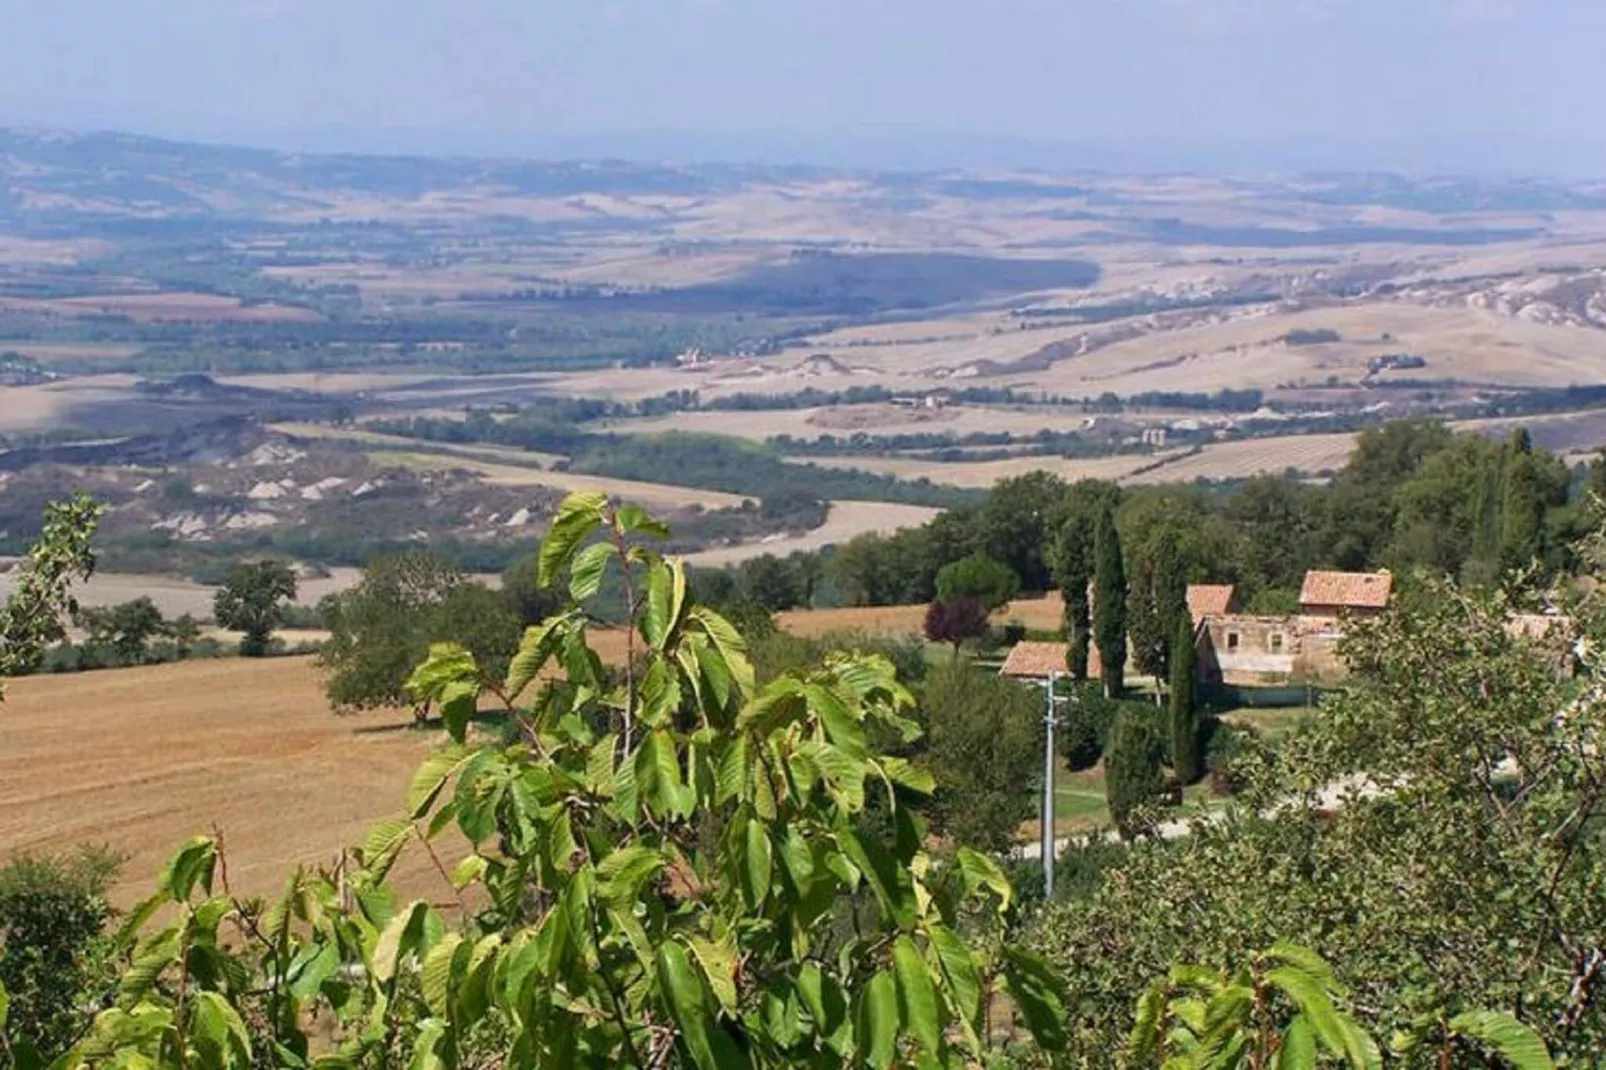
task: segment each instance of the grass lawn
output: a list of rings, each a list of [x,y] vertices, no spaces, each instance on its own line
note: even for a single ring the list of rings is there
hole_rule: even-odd
[[[1111,827],[1112,823],[1107,804],[1105,779],[1102,765],[1072,773],[1061,761],[1056,773],[1055,784],[1055,826],[1057,835],[1075,835]],[[1183,805],[1167,813],[1167,819],[1185,819],[1224,805],[1226,800],[1212,794],[1208,777],[1184,790]],[[1038,824],[1035,820],[1023,827],[1022,839],[1030,840],[1039,835]]]
[[[1261,708],[1243,707],[1222,712],[1219,716],[1224,722],[1249,726],[1260,730],[1273,739],[1280,737],[1304,721],[1317,713],[1317,708],[1310,706],[1283,708]]]

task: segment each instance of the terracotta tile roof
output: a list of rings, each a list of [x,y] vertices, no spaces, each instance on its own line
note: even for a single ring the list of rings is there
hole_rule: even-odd
[[[1185,593],[1190,614],[1196,623],[1208,616],[1223,616],[1233,612],[1236,600],[1235,586],[1230,585],[1189,585]]]
[[[1052,673],[1067,673],[1068,644],[1053,642],[1021,641],[1013,647],[1000,670],[1001,675],[1022,678],[1046,678]]]
[[[1387,606],[1392,588],[1392,575],[1386,572],[1376,573],[1353,573],[1322,571],[1309,571],[1305,577],[1300,598],[1300,606],[1363,608],[1380,609]]]

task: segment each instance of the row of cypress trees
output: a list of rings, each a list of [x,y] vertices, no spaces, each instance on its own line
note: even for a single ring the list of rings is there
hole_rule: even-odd
[[[1117,500],[1114,487],[1075,487],[1076,500],[1053,546],[1053,558],[1064,605],[1064,626],[1069,642],[1067,670],[1078,683],[1088,678],[1090,648],[1097,645],[1104,695],[1116,700],[1124,693],[1128,645],[1128,608],[1133,596],[1115,515]],[[1186,784],[1202,776],[1201,725],[1195,694],[1196,655],[1194,626],[1186,601],[1186,577],[1178,551],[1171,541],[1162,539],[1155,548],[1156,558],[1139,571],[1146,588],[1136,592],[1139,612],[1152,615],[1157,641],[1143,668],[1169,677],[1166,731],[1170,738],[1174,773]],[[1119,728],[1113,736],[1107,776],[1120,777],[1121,751],[1132,749],[1121,746]]]

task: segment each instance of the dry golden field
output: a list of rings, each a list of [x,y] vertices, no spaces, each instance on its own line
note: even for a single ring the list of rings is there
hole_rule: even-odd
[[[380,465],[392,465],[424,471],[468,470],[478,474],[488,483],[506,486],[544,486],[566,491],[595,491],[650,507],[671,508],[698,505],[711,509],[741,506],[744,496],[715,491],[649,483],[561,471],[541,470],[446,454],[382,450],[369,453],[373,462]]]
[[[805,637],[814,637],[837,631],[859,631],[900,636],[921,634],[927,605],[911,605],[786,611],[777,615],[777,622],[783,630]],[[1034,629],[1050,630],[1058,628],[1061,622],[1062,602],[1057,594],[1051,593],[1047,597],[1012,602],[995,613],[993,618],[996,623],[1019,621]]]
[[[318,670],[311,658],[227,659],[11,681],[1,710],[7,743],[0,751],[0,860],[19,853],[64,850],[82,843],[105,843],[131,856],[113,898],[124,907],[146,893],[167,856],[187,837],[222,830],[232,881],[239,892],[271,894],[296,865],[330,864],[344,845],[359,843],[372,823],[398,812],[412,771],[439,737],[434,731],[412,731],[406,710],[335,716],[327,707]],[[925,606],[797,611],[780,615],[781,626],[803,636],[851,629],[898,635],[919,634]],[[449,895],[424,853],[410,851],[398,867],[397,879],[406,894],[433,897]],[[1013,603],[997,614],[997,621],[1020,620],[1035,628],[1054,628],[1059,621],[1060,601],[1054,597]],[[602,657],[618,663],[626,651],[622,632],[599,631],[591,638]]]
[[[150,597],[168,618],[188,613],[199,619],[211,618],[215,588],[172,576],[99,572],[86,582],[75,586],[74,593],[82,605],[93,607],[114,605],[144,596]],[[355,568],[335,568],[327,576],[299,580],[297,602],[306,605],[316,605],[324,596],[345,590],[360,581],[361,571]],[[0,574],[0,599],[9,597],[17,578],[10,573]]]
[[[370,823],[400,808],[411,772],[428,749],[434,735],[407,730],[410,714],[393,712],[336,718],[329,710],[310,658],[253,661],[232,659],[12,681],[3,708],[7,744],[0,751],[0,857],[101,841],[131,856],[114,896],[124,906],[147,890],[167,855],[188,837],[220,828],[226,839],[231,877],[238,891],[271,894],[296,864],[329,863],[344,844],[359,843]],[[404,858],[399,879],[417,894],[437,894],[426,858]]]
[[[34,433],[51,430],[63,423],[63,418],[75,409],[92,407],[124,399],[137,381],[137,377],[121,375],[79,377],[35,386],[0,387],[0,434]]]
[[[686,555],[687,564],[716,567],[734,564],[767,554],[783,557],[796,551],[814,551],[832,544],[840,544],[867,532],[887,533],[924,524],[937,515],[939,510],[924,507],[878,502],[838,501],[830,504],[826,524],[799,535],[788,535],[732,546],[715,548]]]
[[[1197,455],[1182,455],[1175,460],[1132,477],[1129,482],[1144,484],[1190,482],[1200,479],[1217,480],[1238,479],[1265,473],[1281,473],[1291,468],[1301,473],[1321,473],[1337,470],[1347,463],[1356,438],[1355,434],[1299,435],[1254,439],[1208,445]]]
[[[1078,410],[1064,409],[962,405],[954,405],[939,409],[911,408],[878,404],[867,404],[775,411],[740,411],[708,410],[678,413],[668,416],[600,423],[598,431],[634,434],[647,434],[674,431],[725,435],[760,441],[783,435],[806,440],[829,435],[844,439],[856,433],[875,435],[918,434],[947,434],[962,436],[977,432],[1029,435],[1040,430],[1073,431],[1085,428],[1090,420]]]
[[[247,304],[236,298],[196,293],[164,292],[143,294],[112,294],[50,299],[0,298],[0,311],[51,316],[80,317],[113,315],[126,316],[137,322],[254,322],[318,322],[322,316],[309,309],[271,303]]]
[[[1100,479],[1121,482],[1139,469],[1155,464],[1160,457],[1148,453],[1078,459],[1038,456],[1027,456],[994,461],[952,462],[933,461],[915,457],[845,456],[811,459],[811,463],[834,468],[857,469],[909,480],[928,479],[934,483],[969,488],[989,488],[1001,480],[1036,471],[1049,471],[1070,482],[1086,479]]]

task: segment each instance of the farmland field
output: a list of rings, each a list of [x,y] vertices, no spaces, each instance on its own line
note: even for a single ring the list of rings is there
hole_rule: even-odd
[[[927,479],[934,483],[971,488],[987,488],[1002,480],[1035,471],[1049,471],[1070,482],[1086,479],[1104,479],[1119,482],[1141,469],[1154,465],[1159,456],[1147,453],[1071,459],[1048,456],[1027,456],[1002,460],[947,462],[911,457],[847,456],[810,458],[810,462],[825,467],[862,470],[909,480]]]
[[[741,506],[744,496],[715,491],[595,476],[563,471],[551,471],[433,453],[380,450],[369,454],[376,464],[391,465],[425,471],[469,470],[479,474],[486,482],[494,485],[555,487],[567,491],[596,491],[651,507],[674,508],[690,505],[701,505],[708,509]]]
[[[411,772],[439,736],[410,729],[410,712],[393,710],[339,717],[330,712],[312,658],[224,659],[71,675],[27,677],[10,682],[3,707],[8,744],[0,750],[0,857],[103,842],[131,856],[113,898],[125,907],[146,892],[167,856],[186,838],[220,828],[227,844],[231,877],[240,892],[270,894],[297,864],[331,863],[341,846],[360,842],[370,824],[399,809]],[[919,633],[924,605],[781,613],[781,626],[803,636],[848,629],[898,635]],[[408,854],[398,867],[398,880],[406,894],[438,896],[446,892],[425,856]],[[1020,620],[1037,629],[1057,626],[1060,601],[1053,597],[1010,604],[995,620]],[[603,657],[615,663],[624,657],[623,635],[616,631],[593,632],[593,643]]]
[[[920,635],[927,606],[919,605],[860,607],[785,611],[777,615],[777,622],[783,630],[805,637],[816,637],[833,631],[857,631],[898,636]],[[1062,602],[1056,593],[1045,597],[1013,601],[993,614],[993,622],[1000,624],[1018,620],[1033,629],[1049,630],[1058,628],[1061,622]]]
[[[1219,480],[1239,479],[1262,473],[1280,473],[1291,468],[1301,473],[1321,473],[1334,471],[1346,465],[1356,437],[1350,434],[1329,434],[1274,437],[1208,445],[1197,454],[1186,455],[1136,476],[1132,481],[1138,483],[1191,482],[1198,479]]]
[[[777,536],[756,542],[712,549],[686,555],[687,564],[713,567],[729,565],[767,554],[783,556],[800,551],[816,551],[828,545],[843,543],[866,532],[887,533],[924,524],[938,514],[937,510],[923,507],[877,502],[839,501],[831,503],[825,524],[801,534]]]
[[[395,712],[337,718],[329,712],[310,658],[253,661],[228,659],[68,676],[32,677],[11,682],[3,709],[8,743],[0,752],[0,857],[103,841],[131,856],[113,898],[125,906],[148,890],[166,856],[188,837],[220,828],[226,840],[231,878],[242,892],[271,894],[297,864],[329,863],[343,844],[358,843],[371,822],[399,808],[411,772],[435,737],[407,729],[410,714]],[[398,875],[409,891],[437,895],[426,859],[404,857]]]
[[[212,616],[215,588],[176,577],[127,573],[97,572],[90,580],[76,586],[74,593],[81,604],[90,607],[108,606],[149,596],[167,618],[190,614],[201,620]],[[356,584],[361,578],[360,570],[353,568],[331,569],[328,576],[299,580],[297,602],[306,605],[316,605],[324,596],[342,591]],[[0,599],[8,597],[13,590],[17,577],[10,573],[0,573]]]

